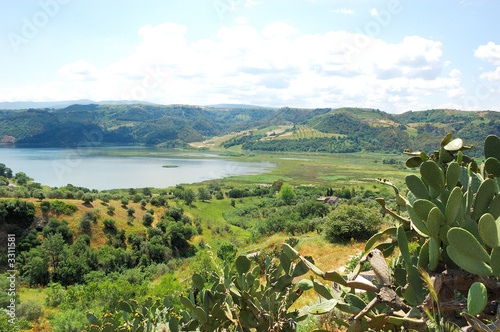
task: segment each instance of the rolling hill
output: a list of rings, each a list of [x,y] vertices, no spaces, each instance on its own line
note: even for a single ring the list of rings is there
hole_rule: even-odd
[[[186,105],[121,104],[117,101],[107,104],[76,104],[61,108],[51,108],[20,110],[0,110],[0,137],[2,141],[21,145],[50,146],[72,146],[92,137],[98,144],[133,144],[156,145],[168,147],[188,147],[187,143],[202,142],[217,136],[215,147],[240,147],[247,150],[317,152],[354,152],[363,151],[396,152],[405,147],[412,149],[421,148],[427,151],[438,144],[440,139],[449,131],[462,138],[469,144],[478,145],[481,139],[490,134],[500,135],[500,113],[491,111],[470,112],[444,109],[434,109],[393,115],[376,109],[358,108],[328,108],[306,109],[284,107],[279,109],[245,105],[217,105],[209,107]]]

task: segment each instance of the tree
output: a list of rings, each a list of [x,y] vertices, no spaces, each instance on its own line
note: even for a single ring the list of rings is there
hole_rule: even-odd
[[[15,179],[17,184],[21,186],[25,186],[30,179],[24,172],[19,172],[15,174]]]
[[[6,167],[6,165],[2,163],[0,163],[0,176],[8,178],[11,178],[12,176],[12,170],[10,168]]]
[[[283,199],[287,205],[290,205],[292,202],[296,197],[293,187],[288,184],[284,184],[281,186],[281,190],[279,192],[279,197]]]
[[[352,238],[357,241],[362,240],[368,240],[372,235],[376,233],[382,221],[380,214],[376,211],[360,206],[344,205],[340,205],[328,216],[328,220],[325,225],[325,236],[329,241],[334,243],[351,241]]]
[[[185,189],[183,194],[183,198],[185,202],[186,205],[190,206],[195,200],[195,194],[193,190],[191,189]]]
[[[212,197],[209,191],[206,187],[199,187],[198,190],[198,199],[202,201],[210,200]]]
[[[44,286],[49,283],[50,279],[49,267],[47,261],[40,257],[36,256],[31,259],[31,260],[28,264],[28,283],[31,285],[40,285]]]
[[[110,204],[107,208],[108,212],[109,215],[113,215],[115,210],[115,207],[111,205]]]
[[[127,206],[129,203],[129,198],[124,196],[124,197],[121,198],[121,202],[122,206]]]
[[[61,233],[55,233],[55,234],[47,236],[44,240],[41,247],[47,256],[51,267],[55,269],[59,266],[60,262],[65,258],[67,250],[67,246]]]
[[[132,199],[134,203],[139,203],[141,201],[142,197],[142,195],[138,193],[137,193],[133,195]]]
[[[147,213],[143,215],[143,225],[147,227],[150,227],[154,221],[154,217],[148,211]]]
[[[143,195],[146,196],[151,197],[152,195],[151,188],[147,187],[143,189]]]
[[[83,197],[82,196],[83,203],[87,205],[94,201],[94,195],[91,193],[85,193]]]
[[[108,203],[110,200],[110,195],[106,193],[107,194],[102,194],[100,197],[100,199],[103,201],[101,202]]]
[[[177,222],[173,222],[169,224],[169,229],[170,245],[173,251],[177,252],[181,256],[186,256],[189,250],[190,246],[191,245],[187,242],[197,233],[193,226],[189,225],[184,225],[182,222],[178,221]]]
[[[90,234],[91,230],[91,220],[87,218],[82,218],[82,219],[79,224],[79,227],[82,232],[86,234]]]
[[[31,225],[34,220],[35,216],[35,207],[33,203],[28,202],[21,200],[17,199],[14,201],[0,201],[0,225],[3,221],[7,224],[14,224],[22,229],[27,228]]]
[[[295,207],[295,209],[299,214],[301,219],[308,219],[316,217],[323,217],[327,215],[329,211],[328,205],[314,200],[312,200],[305,203],[300,204]]]
[[[135,212],[135,209],[133,207],[129,207],[127,210],[127,211],[128,216],[133,216]]]
[[[44,191],[42,190],[36,190],[33,194],[33,198],[37,198],[38,200],[43,201],[45,198],[46,197]]]

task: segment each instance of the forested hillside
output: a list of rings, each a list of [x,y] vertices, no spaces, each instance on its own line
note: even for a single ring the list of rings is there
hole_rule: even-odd
[[[221,134],[235,126],[256,121],[275,111],[268,109],[223,110],[181,105],[164,106],[142,105],[91,105],[74,105],[61,109],[33,109],[14,111],[0,111],[0,137],[9,136],[14,137],[17,144],[41,145],[46,146],[61,146],[77,144],[91,136],[95,143],[111,144],[136,144],[178,146],[185,146],[189,142],[198,141],[213,136]]]
[[[139,144],[169,147],[188,147],[187,143],[205,141],[216,136],[231,135],[221,140],[217,146],[228,148],[235,146],[248,150],[318,152],[397,152],[402,147],[427,150],[436,145],[442,136],[452,131],[476,147],[482,138],[490,134],[500,135],[500,113],[491,111],[472,112],[438,109],[392,115],[376,109],[354,108],[330,108],[304,109],[283,107],[279,110],[254,106],[242,107],[235,105],[223,105],[208,107],[181,105],[158,106],[141,104],[131,105],[91,105],[74,105],[61,109],[0,110],[0,137],[5,142],[20,144],[46,146],[69,146],[79,144],[83,140],[101,144]]]
[[[257,132],[246,133],[233,137],[222,145],[226,148],[237,145],[249,150],[315,152],[400,152],[402,146],[411,149],[420,149],[427,151],[440,142],[442,136],[449,132],[455,132],[468,142],[475,146],[479,145],[482,138],[490,134],[500,135],[500,113],[491,111],[477,112],[471,112],[452,110],[431,110],[415,112],[409,112],[399,115],[393,115],[385,113],[379,110],[351,108],[306,110],[285,108],[259,121],[260,127],[293,124],[293,127],[280,134],[264,135]],[[474,155],[481,152],[477,150],[470,153]]]

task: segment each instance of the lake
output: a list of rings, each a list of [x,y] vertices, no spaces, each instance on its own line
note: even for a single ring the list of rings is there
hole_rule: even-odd
[[[142,147],[87,147],[71,149],[57,148],[14,148],[5,146],[0,148],[0,162],[13,170],[14,174],[18,172],[24,172],[36,182],[53,187],[61,187],[68,184],[101,190],[128,188],[141,188],[145,187],[164,188],[183,183],[195,183],[207,180],[220,179],[231,176],[260,174],[268,171],[275,167],[275,163],[265,162],[244,162],[231,160],[232,158],[221,156],[213,152],[179,152],[162,149]]]

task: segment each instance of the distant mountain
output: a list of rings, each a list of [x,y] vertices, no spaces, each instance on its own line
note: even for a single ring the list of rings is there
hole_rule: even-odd
[[[276,109],[278,108],[259,106],[255,105],[241,104],[217,104],[213,105],[207,105],[205,106],[209,108],[224,109]]]
[[[80,100],[61,101],[45,102],[34,102],[30,101],[22,102],[0,102],[0,110],[14,110],[37,109],[50,108],[57,109],[64,108],[75,104],[84,105],[94,104],[101,105],[130,105],[135,104],[156,105],[148,102],[140,101],[102,101],[96,102],[91,100],[85,99]]]

